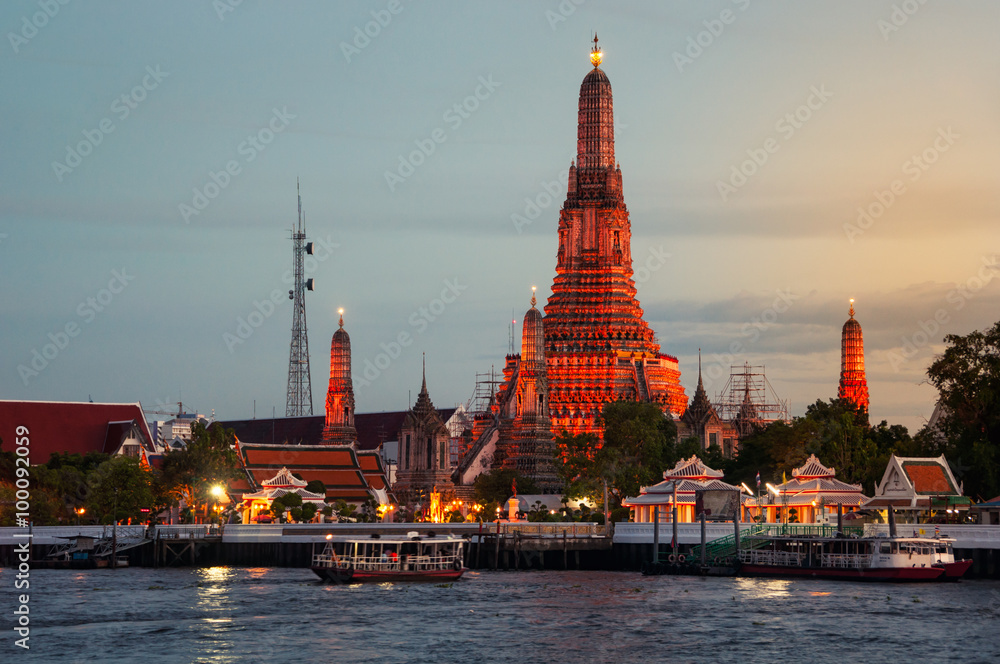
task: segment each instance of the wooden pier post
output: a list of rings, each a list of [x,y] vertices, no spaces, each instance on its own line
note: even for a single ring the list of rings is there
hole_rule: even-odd
[[[677,521],[678,517],[677,496],[677,486],[676,481],[674,481],[672,495],[672,553],[676,561],[678,550],[678,528]]]
[[[734,521],[734,544],[735,548],[734,557],[738,561],[740,548],[741,520],[741,496],[739,491],[734,492],[735,507],[733,519]]]
[[[568,570],[568,555],[567,536],[565,528],[562,533],[563,547],[563,554],[564,570]]]
[[[653,564],[658,563],[659,557],[659,506],[655,504],[653,511],[653,561],[652,559]]]
[[[707,543],[706,520],[706,515],[704,511],[699,514],[700,520],[701,545],[700,549],[701,553],[701,565],[705,566],[707,562]]]

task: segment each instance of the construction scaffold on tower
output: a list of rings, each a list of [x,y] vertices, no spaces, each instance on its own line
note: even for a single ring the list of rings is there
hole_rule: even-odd
[[[305,290],[313,291],[313,279],[304,279],[304,255],[313,253],[313,243],[306,243],[305,223],[300,194],[297,181],[298,215],[297,226],[292,227],[294,287],[289,292],[289,299],[293,300],[292,328],[286,402],[286,417],[311,416],[313,411],[305,298]]]
[[[748,363],[741,365],[732,365],[728,381],[719,393],[715,402],[717,412],[720,418],[736,426],[740,440],[751,434],[756,429],[778,420],[788,421],[788,402],[780,399],[766,377],[763,365],[753,366]]]
[[[482,373],[477,372],[474,392],[465,405],[465,409],[472,417],[488,414],[490,410],[491,403],[502,381],[496,372],[494,367],[491,367],[490,371]]]

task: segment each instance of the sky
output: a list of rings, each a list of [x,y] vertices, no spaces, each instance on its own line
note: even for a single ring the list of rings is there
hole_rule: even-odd
[[[314,413],[322,413],[338,307],[351,336],[357,412],[406,409],[419,391],[424,354],[430,395],[440,408],[468,401],[478,374],[501,368],[535,284],[543,304],[554,279],[558,215],[576,145],[576,106],[594,31],[598,33],[615,101],[616,149],[631,219],[638,297],[665,353],[678,356],[687,394],[695,392],[699,347],[709,396],[722,391],[731,365],[759,364],[793,415],[837,394],[841,329],[852,297],[864,334],[872,419],[919,429],[931,413],[937,395],[925,372],[947,336],[992,326],[1000,312],[1000,51],[996,41],[1000,4],[992,1],[698,2],[513,1],[509,2],[237,2],[83,2],[14,0],[0,4],[0,137],[0,399],[141,402],[146,409],[195,411],[227,419],[284,415],[291,329],[289,232],[297,217],[296,182],[315,253],[305,264],[316,290],[306,294]]]

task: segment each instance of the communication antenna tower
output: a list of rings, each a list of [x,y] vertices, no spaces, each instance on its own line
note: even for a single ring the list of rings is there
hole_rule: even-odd
[[[313,415],[311,380],[305,300],[305,290],[313,291],[314,279],[304,279],[304,254],[313,255],[313,242],[306,243],[305,222],[297,179],[298,217],[297,226],[293,226],[291,233],[293,244],[294,289],[289,290],[289,299],[293,300],[292,330],[287,388],[286,417]]]

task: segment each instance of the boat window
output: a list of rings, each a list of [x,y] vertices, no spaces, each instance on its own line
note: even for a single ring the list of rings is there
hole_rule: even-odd
[[[885,554],[889,554],[891,551],[891,547],[890,543],[886,542],[882,542],[880,546],[880,553]]]

